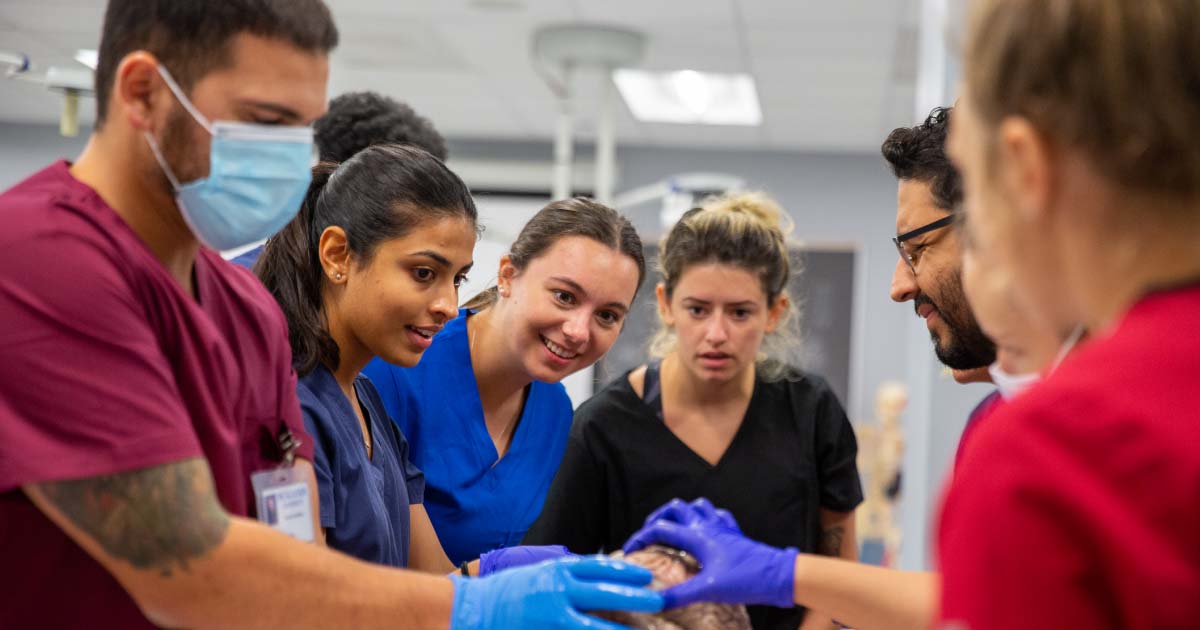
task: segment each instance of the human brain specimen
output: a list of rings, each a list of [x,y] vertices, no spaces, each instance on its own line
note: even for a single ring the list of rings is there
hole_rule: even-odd
[[[597,615],[638,630],[751,630],[750,620],[744,606],[700,602],[684,607],[653,614],[621,612],[602,612]],[[654,578],[650,586],[653,590],[662,590],[682,582],[694,575],[700,570],[697,561],[684,551],[661,546],[651,546],[624,556],[619,551],[612,556],[647,568],[652,571]]]

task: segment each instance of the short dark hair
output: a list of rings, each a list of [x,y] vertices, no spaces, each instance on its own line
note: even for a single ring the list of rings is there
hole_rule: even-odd
[[[331,15],[323,0],[123,0],[110,0],[105,13],[95,77],[97,107],[96,128],[102,127],[107,114],[108,103],[117,68],[123,58],[134,51],[143,50],[150,52],[166,65],[174,78],[186,92],[205,74],[230,63],[229,46],[234,36],[244,33],[286,41],[303,50],[327,53],[337,45],[338,33]]]
[[[409,106],[379,93],[364,91],[340,95],[330,102],[328,111],[314,123],[314,134],[321,161],[343,162],[365,148],[377,144],[406,144],[415,146],[444,161],[448,154],[445,140],[429,120],[419,115]]]
[[[893,130],[882,144],[881,151],[897,178],[903,180],[914,180],[929,184],[934,200],[940,208],[952,212],[958,209],[963,199],[963,191],[960,175],[945,153],[945,145],[952,108],[948,107],[938,107],[919,125],[912,127],[903,127]]]
[[[294,370],[303,377],[321,364],[335,371],[340,361],[339,348],[327,329],[322,309],[325,277],[319,259],[319,239],[326,228],[339,225],[346,233],[348,247],[358,264],[368,264],[382,241],[402,237],[426,222],[459,217],[476,226],[478,214],[468,187],[441,160],[413,146],[387,144],[370,146],[339,165],[325,161],[313,168],[313,179],[297,216],[267,243],[253,270],[278,302],[287,320]]]

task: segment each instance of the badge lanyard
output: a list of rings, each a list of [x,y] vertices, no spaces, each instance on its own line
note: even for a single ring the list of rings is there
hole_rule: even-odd
[[[310,490],[306,476],[294,467],[295,453],[301,443],[285,425],[279,435],[279,446],[283,453],[283,460],[277,468],[256,472],[250,476],[256,500],[258,520],[294,538],[307,542],[313,542],[315,538]]]

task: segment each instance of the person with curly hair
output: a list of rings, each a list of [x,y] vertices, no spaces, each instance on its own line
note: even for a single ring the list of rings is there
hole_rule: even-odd
[[[442,161],[446,160],[448,153],[445,140],[428,119],[418,114],[408,105],[376,92],[362,91],[343,94],[331,100],[327,112],[313,124],[314,140],[322,162],[342,163],[366,147],[379,144],[406,144],[420,148]],[[251,269],[262,253],[265,246],[261,244],[231,259],[233,263]]]
[[[418,114],[408,105],[376,92],[362,91],[343,94],[331,100],[328,111],[314,123],[314,139],[319,151],[321,161],[342,163],[363,149],[376,144],[406,144],[416,146],[445,162],[448,155],[445,139],[428,119]]]
[[[964,295],[961,278],[961,254],[958,232],[952,228],[958,219],[963,196],[961,177],[945,153],[944,146],[954,108],[937,107],[920,125],[896,128],[881,145],[881,152],[898,181],[895,245],[899,251],[890,291],[891,298],[898,303],[912,302],[916,315],[926,321],[938,360],[954,371],[955,379],[964,383],[988,380],[987,366],[995,360],[995,344],[983,333]]]

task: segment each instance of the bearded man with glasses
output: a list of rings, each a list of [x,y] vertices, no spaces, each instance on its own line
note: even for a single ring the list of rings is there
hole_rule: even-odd
[[[988,365],[996,361],[996,345],[982,330],[964,292],[962,278],[962,261],[964,230],[960,230],[963,193],[961,177],[944,151],[952,108],[935,108],[920,125],[894,129],[881,146],[881,152],[899,181],[896,219],[897,235],[892,240],[899,253],[893,275],[890,294],[895,302],[912,302],[917,316],[925,320],[938,359],[951,370],[958,383],[991,382]],[[971,413],[964,428],[955,459],[956,466],[963,452],[963,446],[981,421],[1001,403],[1002,396],[998,390],[982,400]]]
[[[912,302],[917,315],[926,321],[939,360],[952,369],[956,380],[961,383],[988,381],[987,367],[995,360],[995,345],[982,331],[966,299],[962,286],[960,237],[955,226],[963,194],[960,176],[945,154],[944,147],[952,108],[935,108],[924,122],[914,127],[895,129],[882,144],[881,152],[899,181],[896,225],[898,235],[892,239],[899,251],[891,287],[891,298],[898,302]]]

